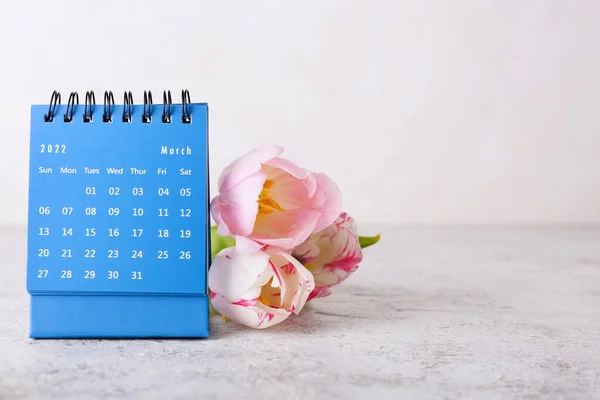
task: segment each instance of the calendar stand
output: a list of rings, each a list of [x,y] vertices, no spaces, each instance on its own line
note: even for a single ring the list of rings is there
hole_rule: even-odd
[[[152,105],[152,93],[144,92],[144,105],[134,105],[132,92],[125,92],[123,105],[115,105],[112,92],[104,92],[104,108],[96,107],[94,92],[87,92],[84,105],[80,106],[77,92],[71,93],[67,105],[60,105],[60,94],[54,91],[49,105],[34,105],[31,109],[31,128],[28,224],[27,289],[31,297],[30,338],[131,338],[154,337],[205,337],[209,335],[209,306],[207,276],[210,259],[209,171],[208,158],[208,104],[189,102],[189,92],[183,90],[181,104],[172,104],[170,92],[163,92],[163,106]]]

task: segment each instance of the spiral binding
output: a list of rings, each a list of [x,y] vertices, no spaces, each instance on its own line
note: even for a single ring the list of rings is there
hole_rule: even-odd
[[[113,123],[113,111],[115,104],[114,96],[112,91],[104,91],[102,119],[103,123]],[[93,116],[96,104],[96,100],[94,91],[86,91],[82,119],[84,123],[89,123],[93,122]],[[73,122],[77,107],[79,104],[79,96],[77,91],[70,93],[63,118],[64,122]],[[172,107],[172,101],[171,90],[163,91],[163,105],[161,119],[162,123],[171,123],[173,118]],[[61,105],[61,93],[54,90],[51,96],[48,111],[44,115],[44,121],[49,123],[54,122],[57,106]],[[132,91],[124,91],[123,104],[122,122],[127,123],[132,122],[132,108],[134,105]],[[152,123],[153,99],[151,91],[144,91],[143,113],[141,117],[142,123]],[[187,124],[192,123],[192,116],[190,110],[190,94],[188,90],[182,90],[181,115],[182,123]]]

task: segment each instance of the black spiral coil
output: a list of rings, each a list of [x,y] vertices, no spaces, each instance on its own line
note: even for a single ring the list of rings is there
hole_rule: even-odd
[[[83,122],[87,123],[92,122],[93,111],[96,103],[94,91],[89,91],[87,93],[86,91],[84,110],[83,118]]]
[[[80,104],[79,103],[79,97],[77,92],[71,92],[70,96],[69,97],[66,111],[64,115],[64,122],[71,122],[73,121],[73,117],[75,110],[75,106]]]
[[[53,122],[56,111],[56,106],[61,104],[61,97],[60,93],[55,90],[56,91],[53,91],[49,105],[48,113],[44,115],[44,121],[47,122]]]
[[[152,95],[151,91],[144,91],[144,102],[143,106],[142,123],[151,123],[152,119],[151,120],[152,114],[152,103],[153,105]]]
[[[114,99],[113,92],[111,91],[105,91],[104,94],[104,102],[103,117],[103,121],[104,123],[108,123],[112,122],[112,107],[115,104]]]
[[[191,114],[189,110],[189,104],[191,103],[190,98],[190,94],[188,90],[182,90],[182,123],[187,124],[191,123]]]
[[[124,93],[124,106],[122,116],[122,121],[128,123],[132,121],[132,115],[133,97],[131,91],[127,92],[126,90]]]
[[[104,91],[102,123],[113,123],[113,111],[115,104],[114,96],[112,91]],[[86,91],[83,114],[82,118],[84,123],[89,123],[93,122],[93,115],[96,104],[95,92],[93,91]],[[77,107],[79,104],[79,96],[77,90],[70,93],[63,118],[64,122],[73,122]],[[173,116],[171,90],[163,91],[163,106],[161,118],[162,123],[171,123]],[[53,122],[56,115],[57,107],[61,105],[61,93],[55,90],[51,96],[47,113],[44,114],[44,121],[49,123]],[[182,90],[181,116],[183,124],[190,124],[192,119],[190,94],[188,90]],[[122,121],[126,123],[132,122],[133,107],[134,105],[132,91],[124,91]],[[141,118],[143,123],[152,123],[153,100],[151,91],[144,91],[144,97],[143,110]]]
[[[171,111],[172,99],[170,90],[168,91],[163,91],[163,105],[162,122],[165,123],[171,123],[172,115]]]

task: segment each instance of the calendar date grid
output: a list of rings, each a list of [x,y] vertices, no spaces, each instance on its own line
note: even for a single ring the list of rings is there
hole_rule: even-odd
[[[186,246],[186,242],[192,239],[194,232],[186,222],[191,219],[193,210],[189,202],[192,196],[192,188],[184,186],[173,188],[166,186],[150,190],[142,186],[123,186],[117,184],[103,187],[92,184],[81,189],[80,195],[85,199],[84,206],[63,205],[59,206],[40,204],[37,209],[37,220],[39,224],[37,235],[39,240],[35,256],[39,268],[34,271],[37,279],[46,279],[57,275],[62,280],[82,279],[87,280],[105,279],[111,281],[127,278],[136,281],[144,280],[145,269],[143,265],[129,268],[126,275],[122,266],[115,268],[110,263],[128,258],[129,265],[149,259],[159,262],[175,258],[180,263],[192,260],[191,245]],[[177,198],[177,207],[165,203],[159,207],[149,207],[143,204],[126,205],[116,202],[107,206],[97,206],[93,199],[104,194],[115,200],[124,198],[140,200],[151,196],[155,199],[166,199],[173,196]],[[150,250],[142,244],[125,250],[116,246],[110,246],[110,240],[118,241],[126,237],[135,241],[141,241],[150,238],[165,242],[164,249],[159,245],[156,250]],[[80,249],[69,248],[69,241],[73,238],[83,238],[90,248]],[[159,221],[164,220],[166,228],[145,228],[143,221],[149,218]],[[63,239],[62,246],[44,246],[44,238]],[[85,261],[86,268],[69,267],[72,262]],[[166,221],[174,219],[180,220],[179,229],[173,229],[173,224]],[[139,227],[131,227],[131,220],[140,220]],[[173,240],[178,241],[180,249],[173,251]],[[77,221],[79,227],[69,226],[72,221]],[[106,265],[96,266],[98,260]],[[121,221],[124,216],[133,219]],[[56,217],[51,220],[45,221],[47,217]],[[80,227],[83,220],[86,227]],[[107,224],[112,227],[99,227]],[[44,266],[49,262],[51,266]]]

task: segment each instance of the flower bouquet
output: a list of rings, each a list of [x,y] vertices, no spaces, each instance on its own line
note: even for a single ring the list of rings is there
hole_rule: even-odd
[[[210,207],[216,226],[212,227],[211,243],[212,263],[208,276],[211,304],[215,311],[227,319],[252,328],[263,329],[280,323],[291,315],[300,313],[306,302],[331,295],[331,288],[343,282],[356,270],[363,259],[362,249],[377,242],[381,236],[358,236],[356,222],[342,210],[342,197],[339,187],[325,174],[312,172],[298,166],[290,160],[279,157],[283,150],[280,146],[270,145],[257,148],[236,159],[223,170],[218,182],[218,194],[212,199]]]

